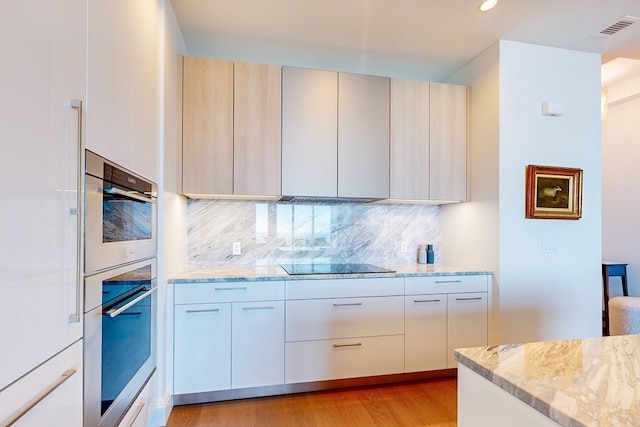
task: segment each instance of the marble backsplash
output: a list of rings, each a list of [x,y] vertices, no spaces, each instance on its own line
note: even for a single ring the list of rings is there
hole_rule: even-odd
[[[312,202],[304,203],[231,201],[213,200],[188,200],[187,220],[188,268],[194,268],[233,265],[240,266],[270,265],[294,261],[299,263],[320,262],[359,262],[392,264],[416,262],[418,244],[433,244],[436,263],[439,257],[440,239],[440,206],[430,205],[378,204]],[[232,255],[232,242],[241,242],[242,255]],[[407,252],[400,251],[402,241],[407,242]]]

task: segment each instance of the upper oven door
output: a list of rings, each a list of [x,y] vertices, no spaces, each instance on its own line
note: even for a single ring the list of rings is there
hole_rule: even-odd
[[[90,274],[119,265],[156,256],[156,234],[157,208],[155,195],[155,185],[87,151],[86,197],[85,216],[85,274]],[[136,181],[129,187],[122,185],[128,181]],[[150,191],[142,191],[140,187],[148,188]]]

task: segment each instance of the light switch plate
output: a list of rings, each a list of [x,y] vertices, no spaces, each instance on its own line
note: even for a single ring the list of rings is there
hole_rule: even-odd
[[[559,243],[558,240],[552,239],[543,239],[542,242],[542,252],[545,253],[554,253],[558,252],[559,247]]]

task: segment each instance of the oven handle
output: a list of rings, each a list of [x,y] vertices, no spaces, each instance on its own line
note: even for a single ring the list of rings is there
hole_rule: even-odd
[[[140,201],[147,203],[152,203],[156,204],[158,202],[151,197],[145,196],[140,193],[135,193],[129,192],[115,188],[111,188],[109,189],[104,189],[103,192],[110,194],[114,194],[132,199]]]
[[[117,316],[135,304],[148,296],[157,290],[157,285],[141,295],[134,299],[129,302],[123,306],[117,309],[113,309],[109,310],[104,314],[107,314],[113,318]]]

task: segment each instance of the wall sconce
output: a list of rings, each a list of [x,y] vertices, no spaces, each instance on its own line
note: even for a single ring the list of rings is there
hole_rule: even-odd
[[[563,115],[564,107],[562,103],[555,101],[546,101],[542,103],[542,116],[550,116],[557,117]]]

